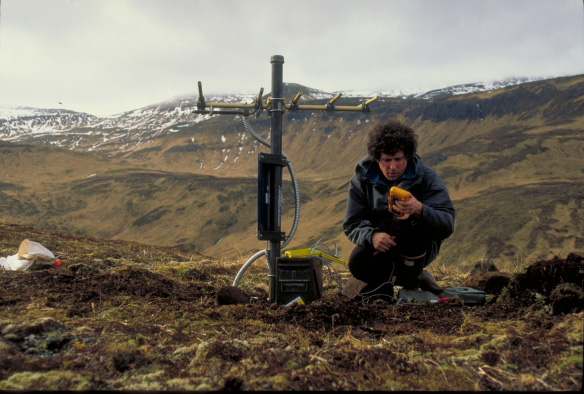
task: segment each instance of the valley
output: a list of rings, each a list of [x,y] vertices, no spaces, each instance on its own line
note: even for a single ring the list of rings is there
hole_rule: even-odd
[[[454,235],[447,239],[435,264],[466,269],[488,257],[500,266],[507,267],[584,248],[583,174],[584,170],[584,75],[532,82],[491,90],[455,95],[436,95],[429,99],[418,97],[381,97],[368,113],[335,113],[304,111],[286,114],[283,121],[283,149],[295,169],[300,187],[301,212],[299,226],[289,249],[309,247],[325,236],[338,246],[340,259],[347,259],[352,247],[342,232],[347,186],[356,162],[366,155],[365,141],[370,125],[393,116],[410,124],[419,134],[419,155],[442,176],[451,194],[457,213]],[[256,238],[257,153],[268,150],[246,132],[241,118],[230,116],[204,116],[192,114],[197,99],[187,98],[125,113],[115,118],[75,123],[73,128],[43,133],[25,133],[22,119],[18,134],[12,126],[16,120],[1,122],[0,163],[3,169],[0,180],[0,215],[6,222],[39,225],[47,228],[113,239],[129,240],[164,246],[176,246],[224,259],[247,257],[266,246]],[[292,223],[294,205],[290,177],[285,170],[282,209],[282,230],[288,233]],[[269,139],[269,118],[265,113],[257,119],[248,119],[255,132]],[[306,102],[324,103],[328,97],[314,94],[306,88]],[[303,86],[286,83],[285,97],[293,97]],[[357,105],[367,97],[342,97],[342,105]]]

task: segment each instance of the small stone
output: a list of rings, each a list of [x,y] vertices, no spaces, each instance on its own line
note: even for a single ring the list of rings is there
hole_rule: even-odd
[[[492,260],[490,259],[486,259],[482,261],[477,263],[476,263],[473,269],[470,274],[471,276],[477,273],[482,272],[494,272],[499,271]]]

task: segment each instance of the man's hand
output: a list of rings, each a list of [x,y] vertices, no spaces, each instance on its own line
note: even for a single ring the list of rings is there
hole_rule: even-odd
[[[372,240],[373,246],[377,251],[382,252],[386,252],[392,247],[397,246],[394,240],[396,236],[390,236],[389,234],[382,232],[375,232],[372,236]]]
[[[401,201],[397,200],[391,209],[399,214],[398,220],[403,220],[407,219],[410,215],[414,215],[419,216],[422,214],[423,204],[419,201],[412,195],[408,201]]]

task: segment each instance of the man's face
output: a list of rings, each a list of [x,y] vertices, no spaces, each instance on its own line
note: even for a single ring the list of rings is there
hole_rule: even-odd
[[[400,178],[404,173],[406,169],[407,165],[407,160],[403,152],[404,151],[399,151],[394,154],[390,155],[383,153],[378,161],[379,166],[384,176],[390,181],[394,181]]]

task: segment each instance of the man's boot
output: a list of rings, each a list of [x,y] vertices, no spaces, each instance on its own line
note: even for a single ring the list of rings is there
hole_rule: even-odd
[[[396,265],[397,270],[396,284],[403,286],[406,290],[418,290],[421,286],[421,274],[423,271],[426,253],[416,256],[406,256],[401,254]]]
[[[423,270],[420,275],[420,285],[421,289],[427,291],[431,292],[440,298],[444,298],[442,297],[445,296],[444,289],[440,286],[437,283],[433,277],[432,274],[425,270]]]

